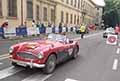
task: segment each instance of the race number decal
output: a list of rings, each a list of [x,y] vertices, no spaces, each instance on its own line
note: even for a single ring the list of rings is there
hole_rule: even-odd
[[[69,51],[68,52],[70,56],[72,55],[73,51],[73,49],[71,48],[67,50]]]

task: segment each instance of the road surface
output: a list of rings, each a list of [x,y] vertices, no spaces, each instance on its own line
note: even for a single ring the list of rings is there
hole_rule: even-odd
[[[17,68],[16,68],[12,66],[11,65],[7,55],[4,54],[8,52],[7,51],[10,45],[16,43],[14,42],[10,42],[9,40],[7,45],[3,43],[7,43],[7,42],[4,41],[0,42],[1,53],[0,58],[0,81],[120,81],[120,55],[119,51],[117,54],[117,46],[111,46],[106,44],[106,39],[103,39],[102,37],[102,33],[95,33],[93,34],[87,35],[85,39],[80,39],[80,48],[79,57],[75,60],[70,60],[62,64],[58,65],[54,73],[48,75],[44,75],[39,69],[26,69],[21,67]],[[77,36],[70,36],[71,38],[75,37],[73,38],[79,39],[79,35],[75,35]]]

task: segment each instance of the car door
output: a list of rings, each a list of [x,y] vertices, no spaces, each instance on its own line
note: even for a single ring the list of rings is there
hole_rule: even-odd
[[[63,46],[59,46],[57,54],[58,60],[58,62],[62,62],[68,59],[69,54],[68,53],[68,48],[69,50],[70,46],[66,44],[61,45]]]

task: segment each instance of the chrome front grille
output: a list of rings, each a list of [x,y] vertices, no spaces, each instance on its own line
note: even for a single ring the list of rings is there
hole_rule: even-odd
[[[29,53],[17,53],[17,56],[21,58],[30,59],[36,59],[38,58],[34,55]]]

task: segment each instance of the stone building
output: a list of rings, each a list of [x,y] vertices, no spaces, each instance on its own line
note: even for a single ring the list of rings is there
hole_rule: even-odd
[[[27,26],[30,27],[32,26],[32,20],[35,20],[37,22],[43,23],[47,26],[50,23],[57,25],[61,22],[65,25],[69,26],[73,26],[80,25],[82,23],[88,24],[93,23],[94,19],[95,20],[97,12],[96,5],[90,0],[0,0],[0,25],[6,20],[10,21],[9,22],[9,27],[17,27],[19,25],[23,25],[25,21],[26,23],[27,21]]]

